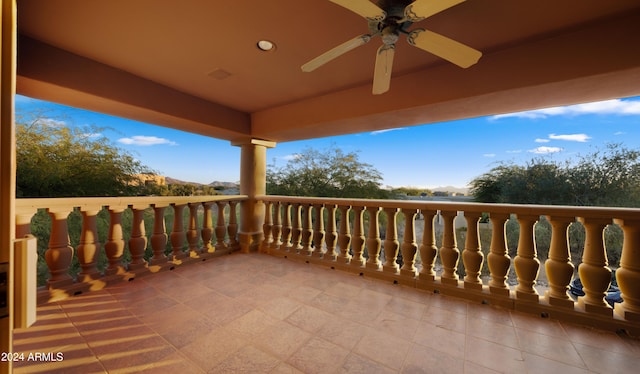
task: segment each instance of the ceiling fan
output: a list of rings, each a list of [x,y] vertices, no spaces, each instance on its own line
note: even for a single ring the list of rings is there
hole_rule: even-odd
[[[328,0],[366,18],[369,24],[369,33],[358,36],[326,52],[306,63],[301,67],[304,72],[310,72],[338,57],[354,49],[367,43],[375,36],[381,36],[383,44],[378,50],[374,69],[373,88],[373,94],[384,94],[389,89],[396,42],[401,34],[406,34],[408,43],[416,47],[431,53],[464,68],[468,67],[476,63],[481,56],[481,52],[439,34],[420,28],[408,30],[411,25],[433,15],[465,1],[464,0],[378,0],[377,5],[369,0]]]

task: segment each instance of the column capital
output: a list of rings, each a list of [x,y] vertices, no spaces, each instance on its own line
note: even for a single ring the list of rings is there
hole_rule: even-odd
[[[275,147],[277,143],[272,141],[257,139],[249,138],[251,139],[242,139],[231,141],[231,145],[233,146],[254,145],[258,145],[263,146],[267,148],[275,148]]]

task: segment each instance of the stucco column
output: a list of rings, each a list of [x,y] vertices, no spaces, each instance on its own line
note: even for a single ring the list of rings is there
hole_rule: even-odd
[[[241,147],[240,174],[240,194],[248,196],[248,200],[241,203],[240,214],[240,224],[239,237],[241,252],[247,252],[257,249],[263,237],[263,223],[265,211],[263,203],[256,200],[256,196],[263,195],[266,193],[266,149],[275,147],[275,142],[253,139],[245,141],[237,142],[233,142],[232,145]]]
[[[7,279],[7,313],[0,313],[0,352],[12,352],[12,336],[14,320],[13,312],[14,302],[14,285],[12,268],[13,264],[13,245],[15,237],[15,190],[16,166],[14,110],[16,55],[16,0],[1,0],[0,13],[2,20],[0,31],[0,142],[0,264],[8,270]],[[11,372],[12,365],[11,361],[0,361],[0,373]]]

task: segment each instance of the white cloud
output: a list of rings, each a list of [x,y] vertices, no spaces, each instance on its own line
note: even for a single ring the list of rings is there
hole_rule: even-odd
[[[627,133],[622,131],[618,131],[616,132],[612,135],[616,135],[617,136],[626,134]]]
[[[50,118],[39,118],[38,117],[37,122],[46,126],[53,127],[64,127],[66,126],[66,122],[61,120],[58,120]]]
[[[286,155],[281,158],[285,160],[288,161],[298,159],[302,156],[299,154],[289,154],[291,155]]]
[[[551,140],[547,139],[537,138],[535,140],[536,143],[547,143]]]
[[[167,139],[153,136],[147,136],[137,135],[129,138],[124,138],[118,139],[118,142],[129,145],[148,146],[165,144],[172,145],[178,144]]]
[[[597,102],[573,105],[561,107],[554,107],[522,112],[503,114],[493,116],[488,119],[494,120],[511,117],[534,119],[560,115],[569,116],[573,116],[593,114],[612,115],[640,115],[640,100],[627,100],[616,99]]]
[[[494,153],[486,153],[488,154],[483,154],[483,157],[486,157],[491,158],[496,157],[496,154]]]
[[[549,139],[558,140],[572,141],[579,142],[587,142],[591,137],[585,134],[562,134],[564,135],[549,134]]]
[[[536,148],[535,148],[528,151],[528,152],[538,154],[542,154],[557,153],[562,151],[564,149],[557,147],[553,147],[541,146]]]
[[[522,150],[507,150],[506,153],[513,154],[517,154],[522,152]]]
[[[372,135],[378,135],[384,133],[394,131],[403,130],[406,128],[391,128],[393,129],[388,129],[373,131],[369,134]]]

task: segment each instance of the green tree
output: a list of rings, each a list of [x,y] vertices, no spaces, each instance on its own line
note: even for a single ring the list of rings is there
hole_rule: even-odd
[[[83,196],[116,196],[148,194],[153,187],[147,187],[135,175],[153,172],[125,151],[113,145],[108,138],[100,135],[101,128],[91,127],[82,128],[67,126],[58,121],[53,121],[37,113],[26,117],[22,116],[16,121],[17,163],[17,197],[60,197]]]
[[[538,158],[530,161],[524,166],[509,164],[501,164],[471,182],[471,193],[477,201],[492,203],[546,204],[566,204],[570,197],[569,187],[566,175],[566,171],[561,165],[544,159]]]
[[[533,159],[524,166],[511,164],[500,164],[471,182],[471,193],[477,201],[493,203],[550,204],[614,206],[636,207],[640,206],[640,152],[628,149],[619,144],[610,144],[603,150],[597,150],[580,158],[577,162],[558,163],[542,158]]]
[[[333,146],[322,151],[308,148],[297,154],[283,167],[278,168],[274,165],[269,165],[267,172],[267,193],[277,195],[300,196],[336,197],[343,198],[388,198],[388,192],[380,187],[382,176],[380,172],[371,165],[360,161],[357,152],[346,153],[337,147]]]
[[[604,150],[598,150],[588,155],[581,157],[578,163],[568,171],[568,179],[571,185],[573,201],[568,203],[579,205],[614,206],[640,207],[640,151],[627,149],[620,144],[608,144]]]

